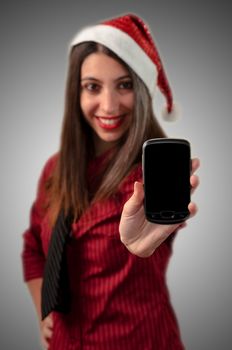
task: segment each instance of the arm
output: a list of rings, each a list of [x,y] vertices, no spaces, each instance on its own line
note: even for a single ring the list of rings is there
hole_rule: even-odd
[[[49,340],[52,335],[52,330],[53,324],[52,315],[49,315],[45,320],[41,321],[41,292],[43,273],[45,261],[45,256],[43,251],[41,233],[41,223],[46,212],[44,208],[44,204],[46,200],[45,182],[50,174],[54,163],[54,158],[52,157],[46,164],[40,177],[38,187],[36,199],[32,207],[30,217],[30,224],[28,229],[24,232],[23,236],[24,244],[22,254],[22,258],[24,277],[26,283],[33,301],[39,322],[41,340],[44,348],[48,350],[49,344]]]
[[[46,204],[48,201],[48,194],[46,188],[46,183],[48,179],[52,173],[56,159],[53,155],[47,162],[44,167],[39,179],[36,198],[32,206],[30,214],[30,223],[28,229],[24,232],[23,237],[23,247],[21,256],[22,260],[23,267],[24,279],[26,282],[30,280],[38,278],[42,278],[45,262],[45,256],[43,248],[42,240],[43,240],[41,229],[42,222],[46,214]]]

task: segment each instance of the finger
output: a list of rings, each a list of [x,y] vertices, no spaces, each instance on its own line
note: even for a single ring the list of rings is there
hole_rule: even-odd
[[[50,339],[51,338],[53,333],[51,329],[50,328],[46,328],[46,326],[43,330],[43,334],[46,339]]]
[[[191,202],[190,202],[188,206],[189,211],[190,213],[190,217],[192,217],[197,213],[198,209],[195,203]]]
[[[196,188],[198,187],[199,183],[200,183],[199,178],[197,175],[192,175],[190,178],[191,189],[191,193],[193,193]]]
[[[47,327],[52,328],[53,326],[53,318],[51,314],[49,315],[45,318],[44,323],[45,323]]]
[[[197,158],[193,158],[192,161],[191,174],[193,174],[200,166],[200,160]]]
[[[144,193],[143,184],[137,181],[134,184],[134,194],[136,198],[136,199],[140,204],[143,201],[144,197]]]
[[[42,340],[41,340],[43,348],[45,349],[49,349],[49,343],[46,339],[42,337]]]
[[[123,210],[124,214],[129,215],[129,216],[133,215],[140,209],[143,202],[144,196],[143,184],[139,182],[136,181],[134,184],[134,190],[133,194],[125,204]]]

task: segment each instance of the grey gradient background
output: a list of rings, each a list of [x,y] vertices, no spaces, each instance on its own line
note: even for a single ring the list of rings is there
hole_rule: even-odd
[[[35,312],[26,287],[22,281],[21,258],[22,241],[21,235],[28,225],[29,211],[35,195],[38,177],[47,158],[58,149],[63,109],[63,101],[67,64],[67,46],[69,41],[82,26],[129,11],[137,12],[148,22],[157,42],[175,97],[182,105],[182,118],[175,124],[162,123],[170,136],[188,138],[192,144],[192,155],[200,157],[202,165],[199,171],[201,185],[194,198],[199,207],[199,213],[178,236],[174,245],[174,253],[168,271],[168,281],[172,300],[181,328],[182,336],[187,350],[228,349],[232,344],[231,319],[232,310],[231,255],[232,238],[231,225],[231,171],[231,133],[232,129],[231,102],[231,1],[214,2],[208,1],[126,1],[118,2],[85,0],[80,4],[76,1],[25,1],[1,3],[0,15],[1,37],[0,73],[1,159],[1,183],[0,306],[0,349],[10,349],[39,350],[40,346]],[[162,96],[157,94],[157,111],[164,103]]]

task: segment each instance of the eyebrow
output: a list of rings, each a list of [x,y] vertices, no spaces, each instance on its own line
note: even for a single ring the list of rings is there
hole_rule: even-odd
[[[88,76],[83,78],[82,77],[81,81],[89,80],[99,82],[100,80],[94,77]],[[121,80],[129,78],[131,79],[130,75],[124,75],[122,76],[121,76],[114,80],[116,81],[116,82]]]

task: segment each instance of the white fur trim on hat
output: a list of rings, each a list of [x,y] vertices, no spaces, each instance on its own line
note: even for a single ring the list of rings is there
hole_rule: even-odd
[[[111,26],[107,25],[103,25],[98,25],[85,28],[76,35],[71,42],[70,47],[74,46],[83,42],[92,41],[99,43],[109,48],[115,53],[132,68],[139,77],[143,80],[149,91],[152,97],[153,96],[156,88],[157,80],[157,74],[158,76],[156,65],[142,49],[131,37],[121,30]]]
[[[175,103],[172,107],[172,111],[170,112],[169,113],[166,106],[162,111],[162,116],[163,120],[167,121],[168,122],[173,122],[179,119],[179,118],[181,114],[181,109],[179,105],[180,104]]]

